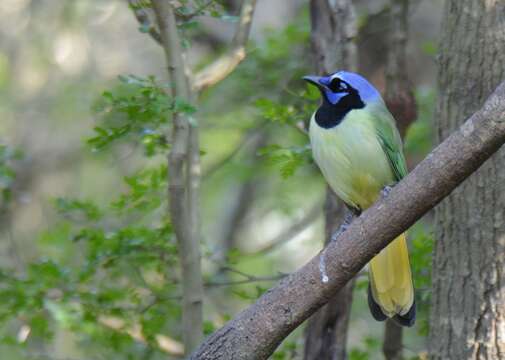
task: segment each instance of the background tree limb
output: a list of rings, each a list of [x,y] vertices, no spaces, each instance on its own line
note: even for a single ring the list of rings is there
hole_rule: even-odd
[[[202,313],[203,291],[203,283],[201,271],[199,208],[198,200],[199,178],[200,174],[198,136],[196,128],[190,125],[189,118],[184,113],[174,113],[173,118],[172,145],[169,157],[169,185],[170,215],[179,246],[179,255],[182,267],[183,319],[184,349],[191,351],[196,347],[203,337],[203,317]],[[153,0],[152,3],[161,37],[161,42],[165,53],[169,75],[173,85],[171,89],[172,97],[181,99],[189,103],[192,98],[182,56],[182,50],[173,7],[170,3],[162,0]]]
[[[321,306],[326,303],[333,294],[344,286],[364,265],[393,239],[411,226],[429,210],[437,204],[505,143],[505,83],[501,84],[488,99],[482,108],[472,116],[456,131],[435,149],[406,177],[398,184],[385,199],[381,199],[354,221],[345,233],[336,241],[331,243],[320,253],[299,270],[284,279],[275,287],[266,292],[257,302],[243,311],[205,341],[190,358],[195,359],[266,359],[286,336]],[[326,272],[330,280],[322,284],[319,267],[321,255],[326,257]]]
[[[414,95],[411,84],[408,77],[407,58],[408,22],[409,0],[391,0],[388,14],[390,23],[389,38],[390,39],[386,62],[386,85],[385,100],[388,107],[396,120],[397,126],[401,136],[404,137],[409,126],[417,118],[417,109]]]
[[[200,91],[219,82],[229,75],[246,56],[245,47],[248,40],[253,17],[256,0],[244,0],[241,9],[240,16],[232,42],[228,51],[220,57],[195,74],[192,87],[196,91]]]

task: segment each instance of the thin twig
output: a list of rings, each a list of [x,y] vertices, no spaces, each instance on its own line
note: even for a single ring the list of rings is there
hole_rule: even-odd
[[[262,282],[277,281],[289,275],[287,274],[278,274],[280,275],[272,276],[263,276],[265,277],[257,276],[247,276],[247,278],[243,280],[230,281],[216,282],[209,282],[205,283],[206,288],[207,287],[214,287],[227,286],[240,285],[252,283],[257,282]]]
[[[271,240],[265,245],[246,254],[247,255],[258,255],[267,253],[276,249],[290,241],[296,237],[300,233],[313,223],[321,214],[323,206],[321,202],[317,202],[314,206],[312,206],[304,216],[299,220],[284,230]]]
[[[215,163],[211,165],[205,170],[203,171],[202,178],[206,180],[211,177],[219,170],[224,166],[230,162],[242,149],[250,144],[255,137],[259,134],[266,124],[266,122],[253,129],[246,132],[246,133],[233,150]]]
[[[134,14],[134,15],[138,22],[143,28],[143,29],[147,29],[147,33],[152,37],[154,41],[160,45],[162,41],[161,36],[156,27],[152,24],[148,14],[146,10],[142,6],[142,4],[138,3],[138,0],[128,0],[129,5]]]
[[[195,91],[200,91],[219,82],[229,75],[238,65],[245,58],[246,54],[245,47],[248,40],[254,11],[256,4],[256,0],[243,0],[240,16],[234,36],[228,51],[213,62],[195,74],[192,86]]]

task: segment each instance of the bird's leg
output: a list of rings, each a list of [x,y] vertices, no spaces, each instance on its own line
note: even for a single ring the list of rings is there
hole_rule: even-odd
[[[346,213],[344,217],[344,221],[339,228],[339,229],[332,234],[330,240],[332,242],[336,241],[341,234],[345,232],[352,222],[355,216],[359,215],[359,211],[353,211],[353,209],[347,209]],[[326,283],[330,280],[326,272],[325,254],[326,246],[322,251],[320,255],[319,264],[319,268],[321,275],[321,282]]]
[[[333,233],[331,237],[331,241],[336,241],[339,236],[346,231],[351,224],[354,218],[355,218],[355,214],[351,211],[347,209],[344,219],[343,223],[340,226],[338,230]]]

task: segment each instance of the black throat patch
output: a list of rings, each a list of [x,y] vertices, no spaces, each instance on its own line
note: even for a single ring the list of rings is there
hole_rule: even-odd
[[[341,98],[338,103],[334,104],[328,101],[323,90],[322,93],[322,97],[323,101],[321,105],[315,113],[315,122],[321,127],[327,129],[337,126],[351,110],[364,108],[365,106],[358,93],[356,90],[351,88],[348,94]]]

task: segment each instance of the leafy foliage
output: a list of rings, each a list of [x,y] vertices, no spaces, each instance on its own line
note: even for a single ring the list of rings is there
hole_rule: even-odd
[[[170,222],[166,218],[165,212],[156,210],[166,206],[167,167],[164,161],[156,165],[142,169],[124,178],[124,191],[105,208],[94,201],[59,197],[54,202],[55,209],[60,216],[60,224],[43,234],[44,242],[72,242],[81,255],[73,260],[59,256],[30,263],[26,274],[18,275],[6,270],[0,271],[0,298],[3,304],[0,308],[0,324],[13,326],[20,319],[30,330],[29,340],[51,339],[56,327],[63,327],[80,335],[81,341],[99,343],[106,349],[113,349],[116,355],[122,353],[128,358],[135,353],[132,340],[129,336],[108,328],[101,320],[105,315],[127,324],[138,324],[149,348],[156,350],[155,335],[161,332],[181,336],[175,331],[171,331],[180,319],[178,283],[179,279],[177,250]],[[168,97],[155,78],[120,77],[121,83],[114,91],[105,91],[97,106],[101,124],[95,128],[96,135],[87,141],[96,150],[106,150],[114,143],[120,141],[143,145],[145,156],[150,157],[159,153],[166,154],[168,146],[164,137],[170,114],[177,112],[193,113],[195,109],[187,103]],[[1,155],[2,192],[7,195],[15,175],[10,163],[20,155],[2,146]],[[6,335],[0,342],[11,346],[23,344],[27,339],[18,340]]]
[[[106,330],[100,320],[102,316],[114,316],[127,323],[138,322],[146,339],[154,344],[154,336],[179,320],[178,294],[177,252],[170,223],[161,218],[152,225],[143,225],[132,223],[123,224],[122,219],[113,219],[112,213],[106,213],[93,202],[59,198],[54,203],[64,219],[73,225],[69,239],[81,245],[82,257],[78,259],[79,267],[70,267],[52,260],[44,260],[30,264],[26,276],[17,277],[6,271],[0,273],[0,295],[3,305],[0,309],[0,322],[11,322],[13,315],[23,318],[23,322],[31,328],[31,338],[51,338],[55,323],[76,332],[94,338]],[[130,201],[113,201],[115,209],[123,210],[129,206]],[[122,341],[113,348],[129,353],[132,349]],[[129,177],[128,181],[136,185],[140,180]],[[142,214],[146,208],[137,208]],[[110,346],[109,342],[103,346]]]
[[[169,114],[180,113],[193,114],[196,110],[193,106],[178,98],[171,98],[167,92],[169,85],[159,84],[154,77],[143,78],[133,75],[119,77],[121,85],[113,91],[104,91],[101,98],[94,107],[96,113],[101,117],[100,125],[94,128],[95,135],[87,141],[94,151],[99,151],[103,150],[113,143],[120,140],[129,141],[143,146],[147,156],[151,156],[168,151],[169,145],[166,137],[169,121]]]

